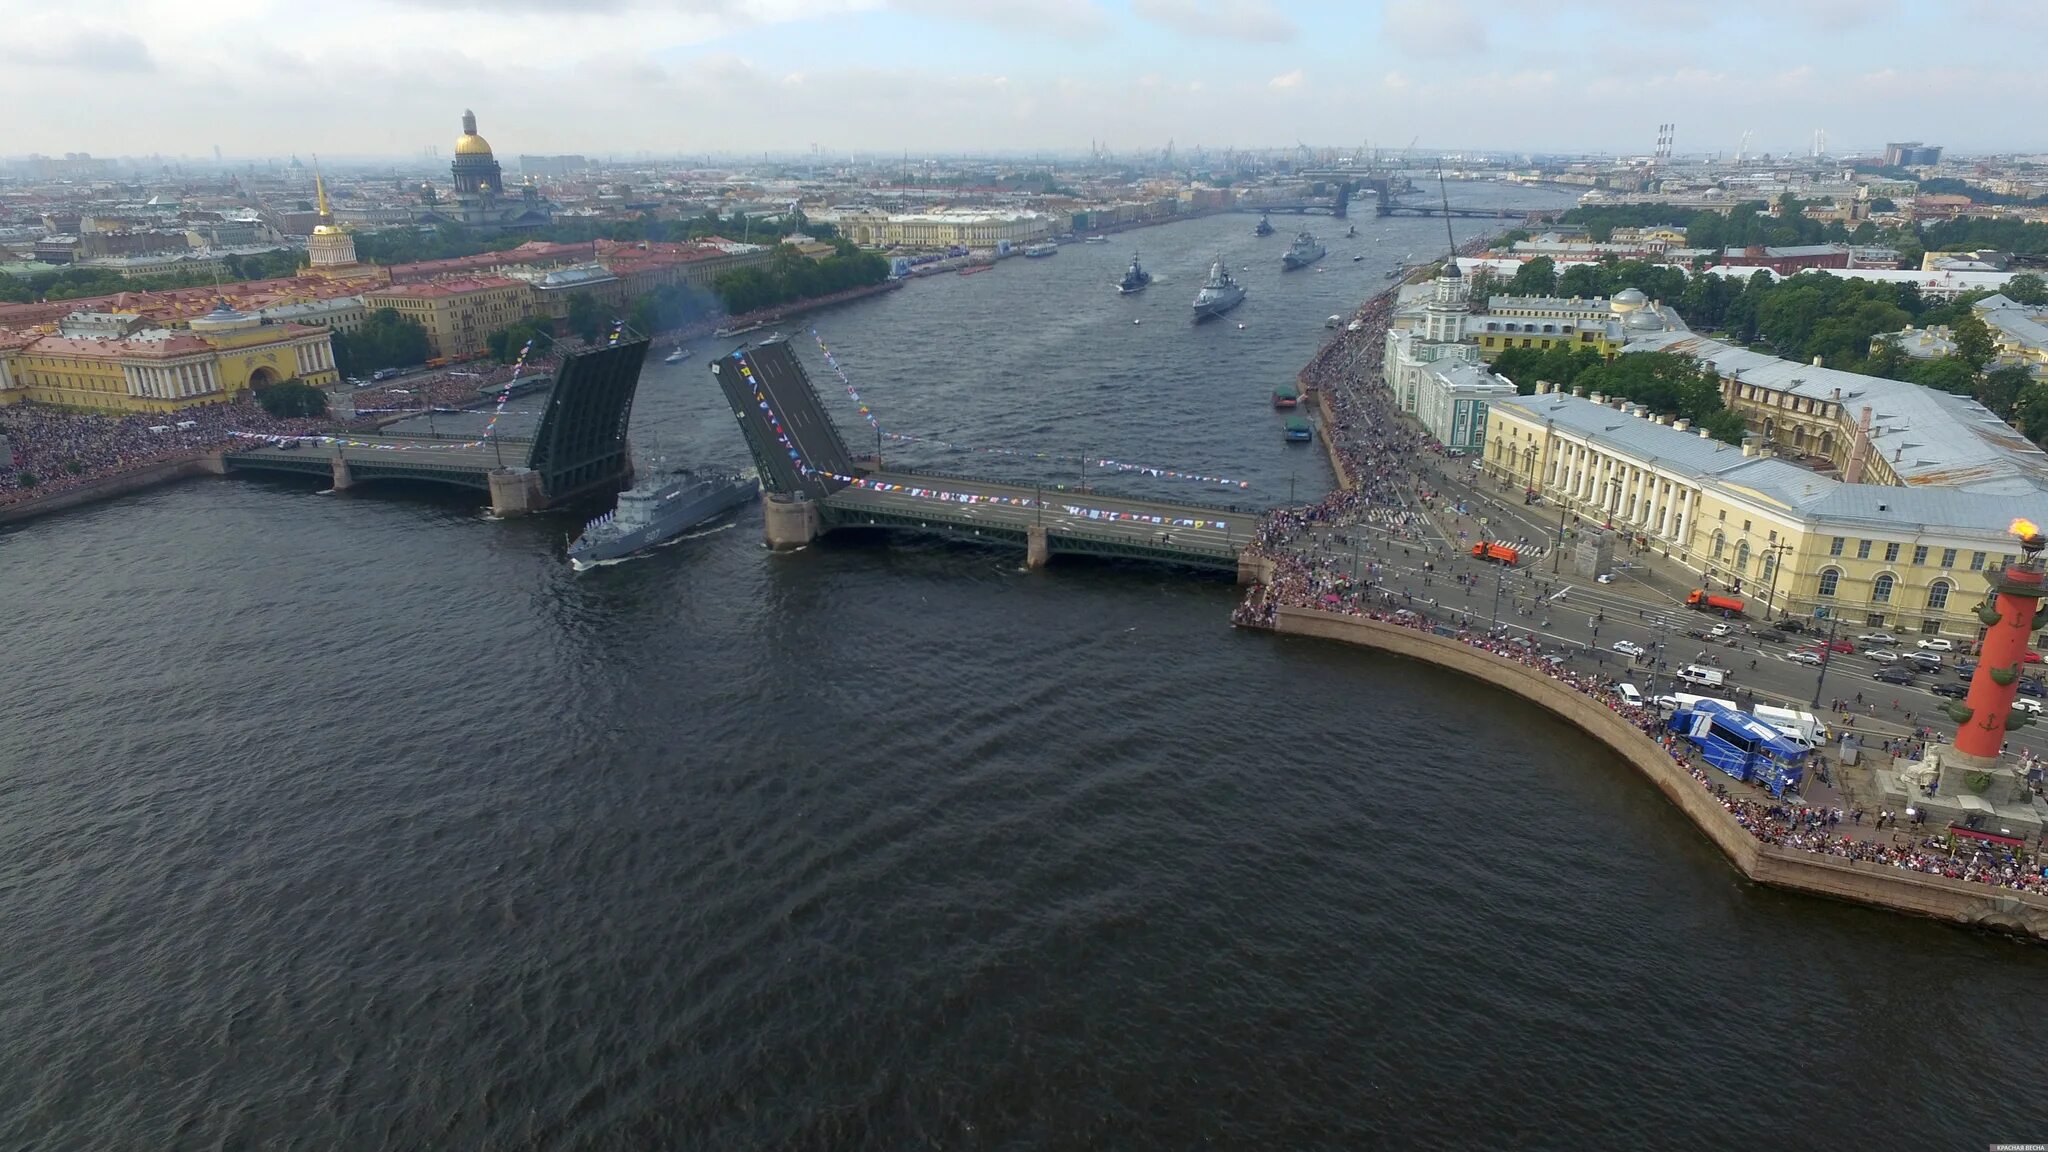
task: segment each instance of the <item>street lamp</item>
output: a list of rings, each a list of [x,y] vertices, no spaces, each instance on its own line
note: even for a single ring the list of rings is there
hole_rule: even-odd
[[[1792,550],[1793,546],[1787,541],[1765,546],[1764,551],[1772,557],[1770,564],[1770,577],[1765,598],[1766,606],[1766,616],[1767,622],[1775,610],[1773,601],[1774,597],[1775,583],[1781,563],[1783,552]]]
[[[1830,660],[1834,650],[1834,644],[1839,623],[1839,618],[1830,613],[1830,627],[1827,640],[1823,645],[1812,704],[1817,709],[1820,705],[1823,685]]]

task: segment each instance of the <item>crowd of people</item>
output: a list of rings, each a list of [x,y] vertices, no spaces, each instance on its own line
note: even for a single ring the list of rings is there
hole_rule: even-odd
[[[6,443],[0,459],[12,461],[0,469],[0,504],[10,504],[39,495],[79,488],[122,473],[234,445],[237,431],[283,436],[305,435],[329,423],[321,418],[274,418],[246,397],[234,403],[201,405],[170,413],[116,416],[72,412],[31,404],[0,407],[0,436]]]
[[[1341,488],[1308,505],[1276,509],[1261,521],[1254,549],[1270,565],[1271,579],[1251,587],[1233,617],[1241,625],[1271,627],[1283,605],[1345,614],[1434,633],[1523,665],[1596,699],[1655,740],[1703,786],[1712,790],[1741,826],[1762,843],[2033,892],[2048,893],[2042,858],[1989,845],[1958,851],[1925,839],[1917,844],[1877,838],[1879,825],[1863,826],[1860,811],[1844,832],[1841,811],[1744,798],[1713,779],[1693,760],[1690,744],[1669,731],[1658,709],[1630,704],[1617,690],[1618,681],[1596,671],[1606,653],[1576,649],[1548,651],[1534,633],[1480,620],[1475,628],[1472,613],[1449,608],[1431,592],[1434,580],[1472,592],[1469,578],[1441,569],[1448,553],[1425,542],[1426,510],[1440,500],[1439,450],[1412,421],[1404,420],[1378,378],[1379,356],[1396,298],[1391,291],[1360,308],[1354,325],[1326,345],[1301,375],[1324,409],[1326,430]],[[1528,617],[1546,592],[1527,571],[1517,580],[1531,582],[1528,610],[1515,598],[1507,607]],[[1591,657],[1596,670],[1580,670],[1572,660]]]

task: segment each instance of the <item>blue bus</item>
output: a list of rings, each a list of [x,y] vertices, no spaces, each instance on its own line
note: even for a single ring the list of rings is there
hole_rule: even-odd
[[[1798,788],[1803,780],[1809,749],[1762,720],[1705,699],[1675,711],[1667,726],[1699,748],[1702,759],[1736,779],[1765,786],[1774,797]]]

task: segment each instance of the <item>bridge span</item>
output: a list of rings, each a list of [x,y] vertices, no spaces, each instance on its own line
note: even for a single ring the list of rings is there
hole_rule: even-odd
[[[940,533],[1024,547],[1029,566],[1042,567],[1055,553],[1148,560],[1237,573],[1240,579],[1258,578],[1256,561],[1243,561],[1259,512],[1249,507],[1151,501],[1071,488],[1048,488],[976,477],[883,467],[875,457],[854,457],[831,421],[794,351],[779,337],[735,350],[710,365],[755,458],[766,495],[763,532],[772,548],[796,548],[835,528],[895,528]]]
[[[264,471],[327,476],[338,491],[372,480],[422,481],[483,490],[489,494],[494,514],[513,515],[534,511],[625,481],[632,472],[627,432],[648,341],[643,338],[568,353],[543,400],[541,421],[531,438],[487,437],[465,441],[450,438],[376,434],[312,436],[263,442],[224,455],[227,471]]]

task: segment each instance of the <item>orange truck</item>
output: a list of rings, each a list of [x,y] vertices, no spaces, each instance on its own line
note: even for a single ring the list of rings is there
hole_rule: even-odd
[[[1690,593],[1686,599],[1686,603],[1689,607],[1702,611],[1724,611],[1741,615],[1745,608],[1745,602],[1738,598],[1709,595],[1704,589],[1696,589]]]
[[[1511,568],[1519,562],[1519,554],[1515,548],[1505,545],[1492,542],[1483,542],[1472,545],[1471,554],[1476,559],[1497,561]]]

